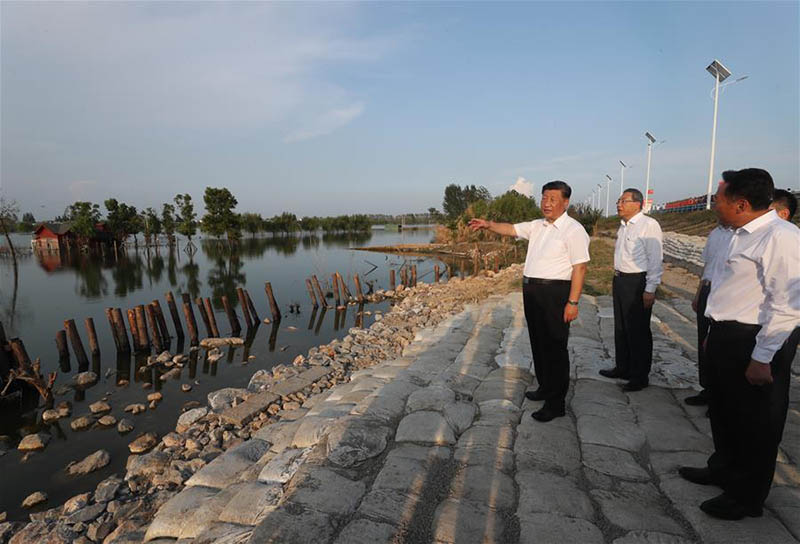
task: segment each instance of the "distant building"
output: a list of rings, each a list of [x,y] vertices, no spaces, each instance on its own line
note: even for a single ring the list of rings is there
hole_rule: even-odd
[[[67,250],[68,246],[74,246],[77,241],[77,237],[72,231],[72,226],[70,222],[60,223],[44,222],[38,224],[34,230],[31,245],[33,249],[52,251],[63,251]],[[90,238],[89,245],[90,249],[97,249],[103,244],[109,244],[112,240],[112,236],[108,231],[105,223],[97,223],[95,226],[95,234]]]

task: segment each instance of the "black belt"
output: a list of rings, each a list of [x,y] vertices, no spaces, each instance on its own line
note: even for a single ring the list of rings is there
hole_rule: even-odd
[[[710,287],[711,283],[711,281],[709,280],[701,280],[701,286],[705,286]]]
[[[646,272],[627,273],[616,270],[614,272],[614,276],[621,277],[632,277],[637,276],[646,275]]]
[[[551,285],[557,285],[570,284],[571,280],[550,279],[536,278],[527,277],[523,276],[523,284]]]

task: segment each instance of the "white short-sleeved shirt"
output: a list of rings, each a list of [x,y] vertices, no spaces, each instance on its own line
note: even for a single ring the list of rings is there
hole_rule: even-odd
[[[545,219],[513,224],[518,237],[529,241],[523,275],[527,277],[545,279],[570,280],[572,274],[573,266],[590,260],[588,247],[590,239],[583,226],[565,212],[551,224]]]
[[[615,270],[625,273],[646,273],[646,282],[645,291],[654,294],[661,280],[663,269],[662,231],[658,222],[654,219],[639,212],[627,221],[621,220],[615,245],[615,253],[614,260]]]

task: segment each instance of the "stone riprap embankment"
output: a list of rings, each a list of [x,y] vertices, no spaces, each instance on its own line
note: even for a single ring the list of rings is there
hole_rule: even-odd
[[[704,265],[702,254],[706,241],[706,237],[682,234],[674,232],[663,232],[663,251],[664,255],[676,260],[685,262],[701,269]]]

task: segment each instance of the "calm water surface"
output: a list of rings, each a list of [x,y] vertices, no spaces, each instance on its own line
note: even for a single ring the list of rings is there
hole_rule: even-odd
[[[182,251],[129,250],[127,256],[98,258],[74,254],[70,257],[26,255],[20,256],[16,283],[10,258],[0,257],[0,317],[9,338],[21,337],[32,359],[41,358],[43,372],[58,371],[56,403],[65,399],[73,403],[72,416],[50,425],[41,423],[42,406],[31,405],[0,409],[0,435],[14,447],[21,437],[33,431],[51,434],[51,441],[43,451],[24,458],[15,448],[0,456],[0,512],[7,511],[10,519],[25,519],[28,512],[20,509],[21,500],[34,491],[45,491],[50,497],[42,509],[52,507],[81,492],[93,490],[97,483],[113,473],[123,475],[128,443],[143,431],[154,431],[160,436],[172,430],[182,406],[193,399],[205,404],[208,392],[227,386],[244,387],[256,370],[290,362],[309,348],[346,335],[349,328],[355,326],[357,306],[349,306],[345,313],[313,311],[305,288],[305,278],[315,273],[322,282],[338,270],[354,293],[353,273],[375,289],[388,288],[390,268],[398,269],[405,263],[417,265],[419,279],[432,282],[434,264],[442,261],[354,251],[351,247],[431,242],[433,231],[376,232],[360,235],[329,235],[244,239],[235,253],[216,240],[199,240],[197,253],[191,258]],[[181,306],[181,293],[212,298],[220,334],[226,336],[231,331],[219,297],[226,295],[235,306],[241,325],[245,326],[235,289],[240,286],[248,289],[262,320],[270,315],[263,285],[269,280],[284,316],[279,324],[262,324],[249,334],[245,348],[232,349],[215,365],[204,364],[204,356],[184,367],[179,379],[162,382],[152,371],[136,372],[147,356],[117,356],[104,307],[130,308],[159,298],[170,330],[174,331],[164,295],[171,290]],[[65,387],[79,369],[73,353],[69,367],[60,367],[54,339],[64,320],[74,318],[88,353],[88,341],[83,323],[85,317],[93,317],[100,342],[101,357],[88,365],[101,377],[98,384],[82,393]],[[76,432],[68,426],[72,418],[89,413],[88,405],[108,395],[114,417],[132,419],[136,430],[121,437],[115,427]],[[78,461],[102,447],[111,453],[110,466],[86,476],[69,477],[64,470],[70,461]],[[144,403],[153,390],[161,390],[165,398],[156,408],[135,416],[123,412],[125,405],[136,402]],[[367,311],[388,311],[389,302],[364,306]],[[15,235],[14,245],[29,248],[30,237]],[[173,338],[169,351],[188,353],[188,345],[178,346]],[[201,338],[206,335],[200,317],[196,314]],[[183,382],[193,385],[190,393],[181,392]],[[119,378],[131,381],[127,387],[117,387]],[[299,312],[289,312],[289,304],[300,304]],[[370,326],[373,317],[365,315],[363,326]],[[152,390],[142,388],[147,381],[155,384]],[[248,354],[257,357],[248,363]]]

